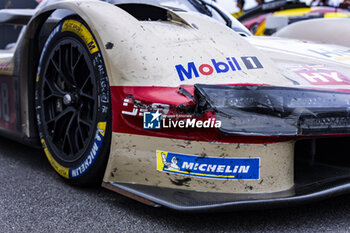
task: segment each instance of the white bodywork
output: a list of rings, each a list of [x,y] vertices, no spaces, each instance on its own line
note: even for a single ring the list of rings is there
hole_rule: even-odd
[[[294,23],[287,26],[276,32],[273,36],[287,38],[312,41],[324,43],[329,44],[333,44],[345,46],[350,47],[350,18],[322,18],[320,19],[314,19],[306,20]]]

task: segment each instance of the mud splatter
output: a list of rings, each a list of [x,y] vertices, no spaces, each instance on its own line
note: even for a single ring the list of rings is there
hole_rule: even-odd
[[[105,46],[106,49],[112,49],[114,46],[114,44],[110,42],[108,42]]]
[[[187,186],[187,187],[189,186],[188,183],[189,182],[191,181],[191,178],[175,179],[174,180],[170,178],[168,179],[172,182],[171,183],[177,186]]]
[[[116,173],[118,169],[116,168],[114,168],[111,173],[110,175],[111,177],[115,177],[115,173]]]

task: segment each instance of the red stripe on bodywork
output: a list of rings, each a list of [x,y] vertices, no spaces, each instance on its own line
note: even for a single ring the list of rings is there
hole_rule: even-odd
[[[113,132],[149,136],[162,137],[176,139],[201,141],[227,143],[271,143],[291,140],[291,137],[274,137],[252,136],[230,135],[226,135],[222,133],[215,128],[181,128],[143,129],[143,118],[140,114],[140,108],[137,106],[149,106],[156,103],[159,104],[167,104],[171,106],[168,114],[186,114],[186,112],[179,112],[180,106],[193,106],[195,103],[189,98],[179,93],[179,87],[153,87],[119,86],[112,86],[111,91],[113,115]],[[199,118],[203,120],[216,117],[213,113],[209,112]],[[181,86],[193,95],[194,90],[194,86]],[[124,103],[124,99],[129,99],[130,103]]]
[[[170,106],[168,114],[180,115],[192,115],[180,109],[190,108],[195,105],[192,99],[178,92],[180,87],[160,87],[120,86],[112,86],[111,91],[113,115],[113,132],[147,136],[162,137],[173,139],[192,140],[209,142],[232,143],[247,143],[256,144],[273,143],[306,138],[314,138],[334,136],[349,136],[350,134],[330,134],[303,136],[257,136],[231,135],[225,134],[214,128],[183,128],[143,129],[143,117],[140,113],[141,106],[150,106],[153,104],[166,104]],[[205,120],[211,118],[215,118],[215,114],[208,112],[198,119]],[[187,86],[180,86],[189,92],[192,96],[194,93],[194,86]],[[234,84],[241,86],[258,86],[254,84]],[[333,89],[333,91],[346,92],[350,90],[338,89]],[[124,106],[124,99],[132,100]],[[135,108],[137,111],[134,113]],[[123,111],[128,113],[127,115]]]

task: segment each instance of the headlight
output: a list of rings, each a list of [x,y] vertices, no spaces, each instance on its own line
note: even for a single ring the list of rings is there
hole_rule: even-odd
[[[282,87],[256,86],[230,86],[197,84],[195,87],[195,94],[198,100],[198,107],[201,111],[212,110],[216,113],[216,118],[222,122],[222,126],[220,130],[225,133],[234,134],[271,136],[286,135],[334,134],[335,133],[350,133],[350,94],[338,92]]]

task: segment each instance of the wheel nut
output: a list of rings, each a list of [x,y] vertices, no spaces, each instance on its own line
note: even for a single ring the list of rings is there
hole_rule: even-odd
[[[72,98],[70,94],[65,94],[67,95],[64,95],[63,99],[63,103],[66,105],[68,105],[72,103]]]

